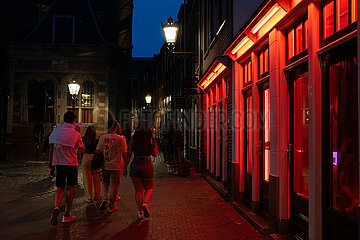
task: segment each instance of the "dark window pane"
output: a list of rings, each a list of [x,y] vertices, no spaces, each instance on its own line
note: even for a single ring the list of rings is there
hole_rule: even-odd
[[[38,85],[37,81],[33,80],[31,80],[31,82],[30,80],[28,84],[27,95],[27,105],[34,105],[36,101],[36,97],[37,93]]]
[[[59,43],[72,43],[73,41],[73,18],[67,18],[59,17],[55,17],[54,20],[55,21],[54,28],[54,42]]]

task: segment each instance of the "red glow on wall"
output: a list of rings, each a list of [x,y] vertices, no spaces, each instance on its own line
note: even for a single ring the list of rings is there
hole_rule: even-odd
[[[247,35],[246,35],[237,39],[230,47],[226,52],[233,60],[236,60],[241,56],[248,50],[251,48],[254,43]]]
[[[219,78],[218,77],[227,67],[221,63],[217,61],[215,61],[215,62],[210,69],[204,76],[200,81],[197,86],[203,90],[205,90],[215,79]]]

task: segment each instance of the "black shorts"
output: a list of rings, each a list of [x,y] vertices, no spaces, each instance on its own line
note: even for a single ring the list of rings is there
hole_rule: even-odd
[[[69,186],[73,186],[77,185],[78,181],[78,166],[57,165],[56,165],[56,187],[63,187],[67,185]]]
[[[130,177],[136,177],[140,178],[144,180],[152,180],[154,177],[154,168],[151,159],[151,157],[135,157],[132,162],[130,166]]]

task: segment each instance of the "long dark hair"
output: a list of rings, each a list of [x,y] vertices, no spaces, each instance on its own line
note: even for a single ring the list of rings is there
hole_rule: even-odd
[[[92,145],[96,143],[96,128],[92,125],[91,125],[87,127],[85,134],[83,138],[83,141],[85,145],[88,144],[88,145]]]
[[[133,136],[132,140],[133,148],[134,152],[140,152],[152,154],[154,148],[156,144],[152,134],[152,130],[149,126],[148,122],[146,121],[140,121],[140,122]]]

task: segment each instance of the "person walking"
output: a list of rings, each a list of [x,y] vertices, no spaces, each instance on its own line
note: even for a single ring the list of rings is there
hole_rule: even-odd
[[[97,146],[96,132],[96,128],[92,125],[87,127],[83,140],[85,147],[85,152],[82,159],[83,177],[83,181],[85,193],[87,199],[85,200],[89,203],[99,200],[100,198],[101,185],[100,178],[101,169],[91,169],[91,162],[94,156],[95,151]]]
[[[134,157],[131,163],[130,168],[130,176],[135,189],[135,198],[136,204],[138,208],[138,219],[149,218],[150,214],[148,204],[151,198],[153,190],[154,174],[154,168],[151,159],[151,154],[156,158],[158,151],[158,147],[153,137],[153,133],[146,120],[141,120],[139,125],[130,141],[129,148],[126,159],[124,169],[123,175],[127,177],[127,167],[130,161],[131,156],[134,151]]]
[[[118,122],[114,120],[109,120],[108,125],[108,133],[100,137],[98,145],[97,145],[95,154],[99,153],[103,153],[104,157],[104,163],[102,171],[102,176],[101,195],[102,201],[100,205],[100,210],[106,210],[107,203],[110,199],[109,209],[111,213],[118,210],[115,204],[121,180],[121,174],[123,169],[124,163],[124,157],[127,151],[126,138],[117,134],[117,132],[121,131],[120,126]]]
[[[78,172],[77,149],[82,152],[84,152],[85,148],[82,141],[80,133],[74,127],[76,116],[73,112],[67,111],[64,115],[64,123],[54,129],[49,138],[50,148],[49,168],[52,169],[55,165],[56,173],[56,186],[57,188],[55,192],[55,206],[51,218],[50,223],[55,226],[58,224],[58,216],[60,212],[60,205],[66,188],[66,192],[65,213],[62,219],[63,224],[74,221],[78,218],[70,213],[74,196],[74,187],[77,183],[78,179]]]
[[[51,157],[47,154],[49,154],[50,145],[49,143],[49,139],[50,135],[55,128],[56,128],[56,124],[54,123],[51,124],[51,129],[49,134],[46,137],[43,147],[43,155],[49,157]],[[55,168],[51,168],[53,169],[50,169],[49,177],[53,178],[54,176],[55,178]]]

